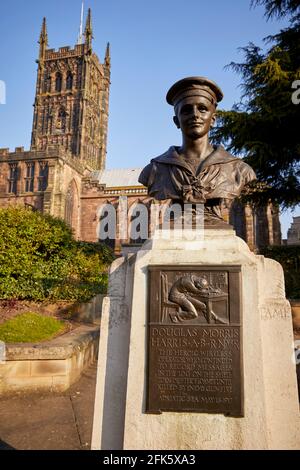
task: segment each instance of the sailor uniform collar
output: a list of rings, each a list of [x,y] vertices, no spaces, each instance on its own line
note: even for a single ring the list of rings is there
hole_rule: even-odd
[[[198,168],[196,174],[198,174],[204,169],[212,165],[219,164],[225,164],[232,161],[239,160],[238,158],[231,155],[221,146],[217,146],[201,163]],[[178,152],[178,147],[171,146],[168,151],[158,157],[151,160],[151,162],[155,163],[159,163],[178,166],[183,168],[194,174],[195,174],[191,167],[188,163]]]

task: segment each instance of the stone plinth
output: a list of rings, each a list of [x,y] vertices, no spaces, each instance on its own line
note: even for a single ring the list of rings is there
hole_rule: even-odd
[[[137,254],[116,260],[111,268],[109,295],[104,301],[100,340],[100,348],[92,448],[109,450],[132,449],[188,450],[193,449],[298,449],[300,445],[300,432],[299,411],[295,365],[293,361],[293,336],[290,303],[285,299],[284,280],[281,266],[275,261],[253,254],[243,240],[236,236],[233,230],[205,230],[205,236],[192,240],[189,233],[185,240],[175,232],[170,240],[166,234],[157,233],[154,239],[148,240]],[[243,417],[230,417],[220,413],[176,412],[167,411],[160,414],[146,414],[147,374],[147,331],[149,295],[148,291],[149,269],[150,265],[205,266],[239,266],[241,270],[241,293],[242,337]]]
[[[89,325],[82,325],[70,332],[53,339],[38,344],[28,343],[6,344],[6,356],[5,360],[0,362],[0,397],[21,392],[61,392],[67,390],[73,383],[77,381],[84,370],[97,359],[98,349],[99,326]]]

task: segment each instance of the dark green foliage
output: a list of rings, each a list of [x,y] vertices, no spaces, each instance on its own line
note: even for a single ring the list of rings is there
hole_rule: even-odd
[[[218,111],[219,118],[217,127],[213,130],[213,137],[216,143],[222,142],[232,153],[244,156],[246,162],[250,164],[256,172],[259,180],[265,184],[265,189],[252,196],[264,204],[269,198],[285,207],[292,207],[300,203],[300,141],[299,136],[300,106],[292,103],[292,83],[300,78],[300,16],[296,15],[291,21],[289,27],[272,37],[266,38],[266,42],[273,44],[266,53],[252,43],[242,49],[245,59],[243,63],[232,63],[228,66],[242,76],[242,100],[230,111]],[[296,13],[300,10],[300,4],[286,1],[258,1],[254,4],[265,4],[268,15],[279,14],[281,7]]]
[[[273,246],[265,248],[261,254],[269,258],[271,258],[279,262],[282,266],[284,271],[285,277],[286,294],[287,298],[292,299],[300,299],[300,246]]]
[[[251,6],[264,5],[266,10],[265,15],[268,19],[275,16],[279,17],[283,17],[287,15],[296,13],[299,9],[299,0],[251,0]]]
[[[107,268],[112,259],[112,254],[107,247],[99,244],[77,242],[73,237],[71,229],[59,219],[20,207],[0,209],[0,299],[7,299],[13,298],[39,300],[49,299],[54,300],[74,300],[85,301],[98,293],[106,292],[107,280]]]

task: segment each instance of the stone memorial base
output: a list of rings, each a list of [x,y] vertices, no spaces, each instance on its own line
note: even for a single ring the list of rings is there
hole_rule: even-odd
[[[284,280],[281,266],[276,261],[252,254],[243,240],[236,236],[234,230],[222,230],[205,230],[203,238],[190,239],[191,234],[186,231],[183,238],[174,230],[170,239],[165,231],[156,232],[155,237],[144,244],[139,252],[116,260],[111,268],[108,298],[104,299],[101,328],[92,448],[105,450],[134,449],[163,450],[240,449],[300,449],[300,422],[295,363],[293,359],[293,336],[290,303],[285,299]],[[202,300],[206,304],[201,317],[189,318],[176,304],[176,296],[169,295],[171,284],[183,279],[194,279],[193,275],[210,280],[219,288]]]

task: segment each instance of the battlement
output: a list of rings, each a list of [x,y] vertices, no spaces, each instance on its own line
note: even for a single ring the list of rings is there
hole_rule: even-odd
[[[57,50],[53,49],[47,49],[45,55],[45,61],[55,60],[60,59],[64,59],[74,57],[80,57],[84,55],[85,53],[85,45],[83,44],[78,44],[80,45],[76,45],[74,49],[72,49],[68,46],[61,47]],[[100,61],[97,55],[93,52],[92,55],[93,60],[95,65],[102,69],[105,66]]]
[[[70,51],[70,46],[64,46],[59,48],[59,52],[66,52]]]
[[[66,156],[66,151],[63,146],[59,145],[51,145],[45,150],[24,150],[24,147],[16,147],[15,150],[10,151],[10,148],[0,148],[0,159],[2,160],[6,158],[12,160],[34,159],[54,157],[59,157]]]
[[[45,60],[50,60],[77,56],[81,56],[84,54],[85,50],[85,45],[83,44],[78,44],[72,49],[68,46],[60,47],[58,50],[54,49],[47,49],[45,52]]]
[[[9,148],[0,148],[0,163],[8,162],[27,162],[31,160],[42,160],[61,159],[68,163],[71,167],[80,173],[84,173],[87,168],[91,171],[86,163],[82,163],[78,158],[73,156],[71,152],[65,149],[64,146],[57,144],[53,145],[49,145],[46,150],[24,150],[24,147],[17,147],[14,151],[10,151]]]

